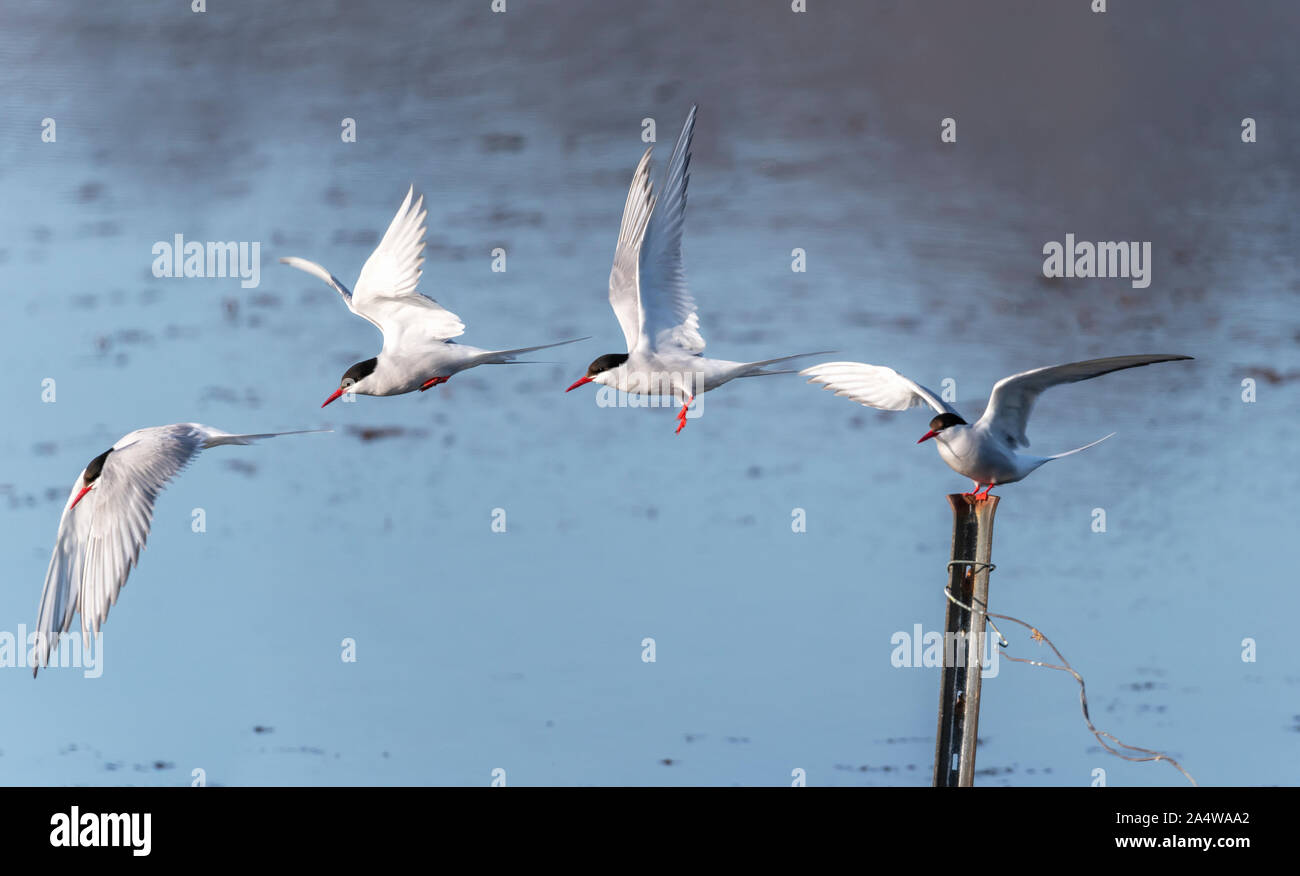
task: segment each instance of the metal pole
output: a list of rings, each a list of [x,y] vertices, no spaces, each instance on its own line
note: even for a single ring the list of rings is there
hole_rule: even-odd
[[[955,599],[947,600],[945,623],[944,650],[933,784],[937,787],[969,787],[973,784],[982,674],[981,663],[984,647],[993,522],[999,499],[995,496],[977,501],[964,494],[951,494],[947,497],[953,511],[954,521],[948,589]]]

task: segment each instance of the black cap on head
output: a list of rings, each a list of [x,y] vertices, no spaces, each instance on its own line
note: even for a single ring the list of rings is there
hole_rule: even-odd
[[[624,353],[604,354],[592,362],[587,372],[587,377],[593,377],[599,374],[616,368],[628,361],[629,355]]]
[[[940,431],[954,425],[967,425],[966,421],[961,417],[954,413],[943,413],[933,418],[930,422],[929,426],[932,431]]]
[[[355,364],[346,371],[341,380],[340,385],[354,385],[366,377],[373,373],[377,365],[377,358],[372,358]]]
[[[88,486],[100,477],[104,463],[107,457],[112,451],[111,447],[110,449],[92,459],[85,469],[83,477],[84,484]]]

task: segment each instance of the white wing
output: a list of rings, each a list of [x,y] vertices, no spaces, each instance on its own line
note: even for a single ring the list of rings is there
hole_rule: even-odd
[[[647,225],[654,207],[654,201],[649,182],[649,163],[652,147],[646,150],[635,171],[626,202],[609,281],[609,300],[625,336],[628,352],[633,352],[640,343],[642,319],[639,288],[640,252]]]
[[[256,439],[294,433],[251,435],[230,434],[198,424],[188,423],[137,430],[119,440],[105,458],[100,474],[91,489],[73,509],[65,507],[38,609],[36,667],[44,666],[61,633],[69,630],[74,612],[80,610],[83,636],[99,631],[147,540],[157,495],[202,449],[223,444],[247,444]],[[69,497],[70,505],[83,484],[80,475]]]
[[[1026,433],[1027,422],[1034,402],[1040,393],[1053,386],[1090,379],[1115,371],[1161,362],[1190,359],[1188,356],[1157,354],[1110,357],[1041,368],[1003,378],[994,387],[987,407],[977,426],[981,425],[992,433],[1000,436],[1012,446],[1029,447]]]
[[[412,187],[377,247],[364,264],[354,290],[350,292],[341,282],[322,266],[300,258],[281,258],[282,262],[307,272],[325,281],[340,293],[351,310],[378,327],[384,334],[386,348],[445,340],[463,335],[465,327],[459,317],[416,289],[422,273],[426,212],[422,208],[422,196],[412,204],[413,191]]]
[[[73,610],[80,610],[82,635],[99,631],[147,540],[155,499],[165,484],[190,462],[202,446],[204,436],[187,424],[138,430],[121,439],[107,456],[98,479],[76,507],[64,511],[38,611],[37,631],[39,635],[36,667],[44,665],[60,634],[70,628]],[[68,503],[82,486],[80,476]]]
[[[322,266],[308,260],[297,257],[281,257],[280,262],[302,270],[324,281],[338,292],[343,298],[349,309],[355,311],[352,307],[352,293],[341,281]]]
[[[84,555],[84,545],[88,542],[93,508],[84,506],[99,499],[88,494],[73,510],[67,508],[81,488],[80,475],[66,503],[60,523],[38,610],[36,631],[38,636],[33,657],[33,667],[45,666],[50,653],[57,644],[58,634],[68,630],[77,609]]]
[[[695,302],[687,287],[681,249],[689,176],[690,153],[697,108],[692,106],[669,162],[666,175],[659,189],[641,248],[639,284],[642,320],[641,333],[655,348],[674,347],[699,354],[705,348]]]
[[[820,383],[837,395],[845,396],[866,406],[891,411],[902,411],[916,406],[927,405],[939,413],[956,413],[955,409],[929,389],[887,367],[851,362],[827,362],[804,369],[799,373],[810,378],[809,383]]]

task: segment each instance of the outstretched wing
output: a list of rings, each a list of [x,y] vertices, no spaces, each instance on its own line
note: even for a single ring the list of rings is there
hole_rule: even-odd
[[[80,610],[82,635],[98,632],[117,598],[148,537],[156,496],[198,453],[205,437],[189,424],[142,429],[122,438],[108,455],[93,487],[74,508],[64,510],[38,610],[36,667],[44,666],[60,634],[69,629],[74,611]]]
[[[383,332],[385,348],[447,340],[462,335],[465,327],[459,317],[417,290],[422,271],[426,211],[422,209],[422,196],[412,203],[413,190],[412,186],[377,247],[364,264],[355,287],[351,292],[335,277],[322,266],[301,258],[281,258],[283,262],[320,278],[337,290],[352,311],[375,325]]]
[[[69,630],[75,612],[80,611],[83,637],[99,631],[136,563],[149,534],[156,499],[161,490],[204,449],[225,444],[250,444],[260,439],[307,432],[232,434],[194,422],[137,430],[119,440],[105,458],[98,478],[74,508],[65,507],[39,606],[34,668],[45,666],[60,634]],[[68,500],[70,506],[81,490],[80,476]]]
[[[639,286],[640,252],[647,225],[654,207],[654,200],[649,181],[649,162],[653,146],[646,150],[633,175],[626,202],[609,280],[609,300],[625,336],[628,352],[632,353],[641,342],[641,304]]]
[[[693,132],[698,107],[692,106],[670,159],[665,177],[660,186],[641,248],[639,284],[642,318],[641,334],[657,349],[674,347],[699,354],[706,346],[701,334],[696,304],[687,286],[682,257],[682,243]]]
[[[339,293],[349,308],[352,309],[352,292],[337,278],[321,265],[299,257],[281,257],[280,262],[304,271],[324,281]]]
[[[1029,442],[1026,435],[1027,422],[1034,403],[1040,393],[1053,386],[1090,379],[1115,371],[1167,361],[1185,360],[1193,357],[1178,355],[1150,354],[1103,358],[1041,368],[1003,378],[993,388],[988,405],[977,426],[981,425],[990,432],[1001,436],[1012,446],[1029,447]]]
[[[926,404],[938,413],[957,413],[955,409],[931,390],[887,367],[853,362],[827,362],[804,369],[799,373],[810,378],[808,382],[822,384],[837,395],[845,396],[866,406],[884,410],[899,411]]]

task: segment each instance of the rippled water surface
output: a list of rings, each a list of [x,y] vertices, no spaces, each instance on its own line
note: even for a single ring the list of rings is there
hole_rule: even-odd
[[[1054,390],[1039,401],[1029,432],[1036,452],[1059,452],[1117,430],[1116,438],[1000,491],[991,607],[1041,627],[1086,677],[1094,721],[1126,742],[1170,751],[1204,784],[1296,784],[1300,757],[1300,665],[1292,648],[1300,375],[1296,225],[1300,131],[1294,59],[1295,3],[1146,3],[1093,16],[1085,3],[818,3],[799,16],[780,3],[512,3],[504,16],[467,3],[208,4],[211,11],[12,1],[0,13],[0,281],[9,299],[0,330],[0,529],[4,555],[0,631],[32,624],[62,504],[80,467],[132,428],[192,420],[238,432],[331,427],[335,432],[207,453],[159,499],[150,545],[106,625],[103,677],[1,670],[0,783],[186,784],[197,767],[215,784],[486,784],[500,767],[511,784],[785,784],[799,767],[814,785],[929,783],[939,675],[891,665],[894,633],[941,625],[951,493],[968,487],[919,438],[927,416],[873,412],[787,377],[737,382],[713,394],[679,437],[669,410],[607,409],[564,387],[623,340],[604,297],[610,257],[645,118],[657,120],[659,167],[691,103],[700,102],[684,253],[710,354],[738,360],[827,348],[935,384],[954,379],[962,411],[977,416],[995,379],[1025,368],[1103,355],[1170,351],[1197,357]],[[508,348],[591,334],[531,366],[475,369],[428,393],[318,408],[348,366],[375,353],[380,338],[319,282],[275,262],[283,254],[313,258],[350,283],[412,182],[430,207],[423,288],[466,320],[466,343]],[[1129,764],[1104,754],[1084,726],[1070,677],[1003,661],[984,687],[980,783],[1086,785],[1100,766],[1113,786],[1183,782],[1166,764]],[[1042,245],[1065,237],[1152,242],[1152,281],[1043,279]],[[260,243],[260,281],[154,278],[152,246],[174,238]],[[1049,656],[1012,628],[1012,654]],[[1257,119],[1258,143],[1240,142],[1245,116]],[[944,117],[957,120],[957,143],[939,142]],[[341,142],[341,119],[356,120],[357,142]],[[495,247],[508,252],[507,272],[490,271]],[[41,142],[43,118],[56,120],[57,142]],[[807,272],[790,271],[793,249],[806,251]],[[339,659],[344,638],[356,641],[356,663]]]

